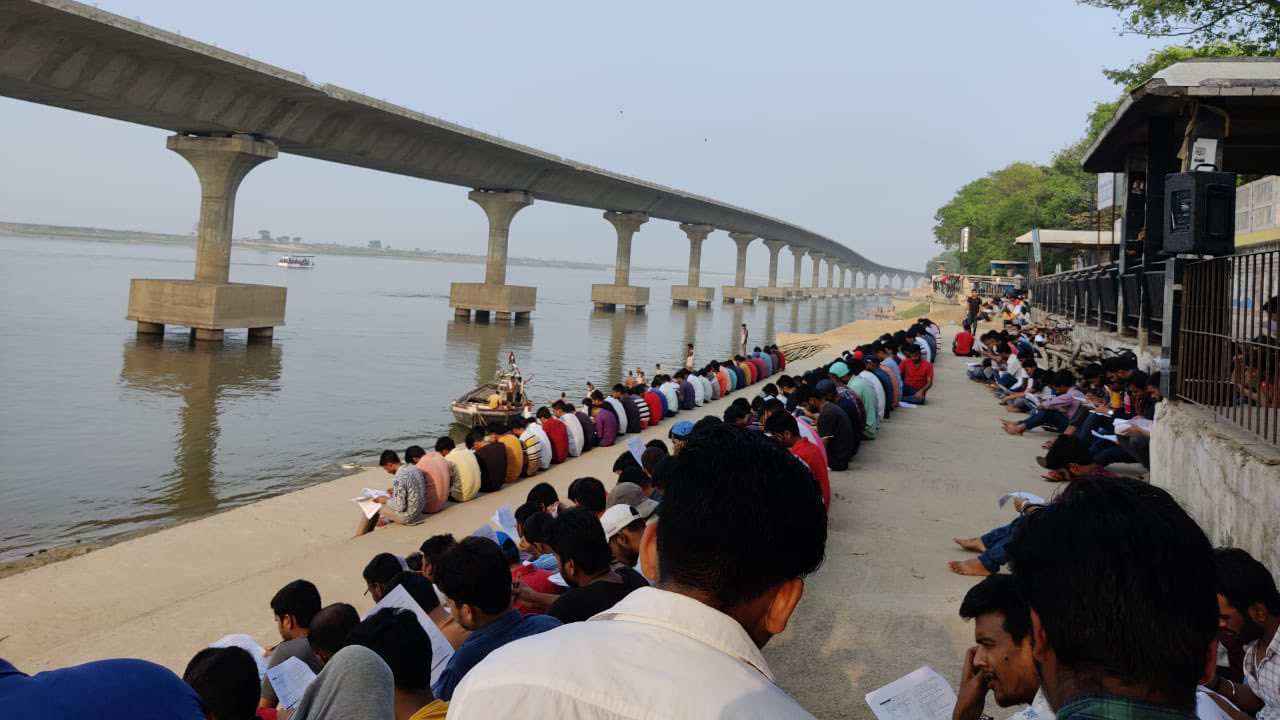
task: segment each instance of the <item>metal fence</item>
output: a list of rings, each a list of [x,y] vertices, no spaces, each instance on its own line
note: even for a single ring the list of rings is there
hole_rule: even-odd
[[[1274,444],[1280,444],[1280,333],[1276,326],[1280,319],[1280,249],[1271,249],[1187,263],[1182,284],[1182,308],[1179,338],[1177,398],[1208,408],[1223,419]]]

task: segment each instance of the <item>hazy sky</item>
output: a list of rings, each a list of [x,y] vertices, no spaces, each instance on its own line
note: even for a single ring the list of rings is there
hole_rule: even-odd
[[[1080,134],[1091,102],[1118,94],[1098,70],[1140,59],[1154,43],[1115,35],[1116,16],[1066,0],[930,0],[926,2],[647,2],[460,3],[368,0],[364,3],[134,0],[99,0],[100,7],[270,63],[566,157],[768,213],[834,238],[880,263],[917,270],[938,250],[931,233],[933,213],[964,183],[1013,160],[1042,161]],[[0,219],[179,232],[191,230],[199,203],[196,178],[184,160],[164,149],[165,131],[0,98]],[[235,233],[246,236],[261,228],[310,240],[360,244],[375,239],[397,247],[483,252],[486,220],[461,188],[284,154],[252,171],[239,192]],[[612,262],[615,235],[598,211],[539,202],[519,214],[512,225],[510,254]],[[689,245],[674,223],[652,220],[635,237],[634,264],[684,268]],[[732,271],[733,243],[718,232],[704,245],[703,270]],[[758,241],[748,256],[752,274],[762,273],[769,253]]]

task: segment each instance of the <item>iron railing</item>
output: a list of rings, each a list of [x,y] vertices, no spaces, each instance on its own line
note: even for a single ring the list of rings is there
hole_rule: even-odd
[[[1275,322],[1280,321],[1280,299],[1280,250],[1272,249],[1191,262],[1186,265],[1182,285],[1182,308],[1178,336],[1179,341],[1177,398],[1205,407],[1221,418],[1273,444],[1280,444],[1280,341]]]

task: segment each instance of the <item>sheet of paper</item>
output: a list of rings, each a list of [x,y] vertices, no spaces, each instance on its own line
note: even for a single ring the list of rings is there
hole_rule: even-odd
[[[866,702],[878,720],[950,720],[956,700],[955,693],[945,679],[930,667],[925,666],[865,695]]]
[[[557,572],[548,577],[548,580],[552,583],[562,587],[568,587],[568,583],[564,579],[560,572]]]
[[[497,544],[497,538],[495,530],[487,524],[478,528],[470,534],[474,537],[483,537],[492,540]]]
[[[365,616],[365,619],[383,608],[401,608],[413,612],[426,633],[431,642],[432,656],[431,679],[434,684],[450,659],[454,651],[452,647],[439,629],[421,607],[405,589],[403,585],[399,585],[383,597]]]
[[[238,647],[248,652],[254,659],[258,669],[259,681],[267,670],[268,654],[261,645],[256,642],[252,637],[246,634],[229,634],[210,644],[214,648]]]
[[[627,447],[638,464],[641,464],[641,460],[645,447],[644,443],[638,438],[632,438],[627,442]]]
[[[366,518],[370,518],[381,509],[382,505],[370,499],[362,498],[354,498],[353,500],[360,508]]]
[[[379,497],[389,497],[390,495],[384,490],[367,488],[363,488],[360,497],[370,499],[375,499]]]
[[[1113,434],[1110,435],[1102,433],[1094,429],[1091,434],[1096,438],[1109,441],[1113,443],[1117,441],[1117,436]]]
[[[1028,503],[1041,505],[1046,504],[1045,498],[1032,493],[1020,491],[1012,491],[998,498],[998,507],[1003,508],[1011,499],[1020,498]]]
[[[267,670],[266,674],[279,700],[280,706],[287,710],[292,710],[301,699],[307,688],[315,679],[316,675],[307,664],[296,657],[290,657],[274,667]]]
[[[512,509],[510,505],[503,505],[497,509],[491,520],[495,524],[515,542],[519,543],[519,537],[517,529],[517,524]]]

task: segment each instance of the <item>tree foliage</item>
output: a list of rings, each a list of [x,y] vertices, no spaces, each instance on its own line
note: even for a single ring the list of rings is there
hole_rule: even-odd
[[[1077,0],[1082,4],[1117,11],[1121,17],[1122,31],[1153,37],[1175,37],[1190,45],[1209,46],[1219,43],[1231,43],[1244,48],[1246,54],[1271,54],[1280,46],[1280,0]]]

